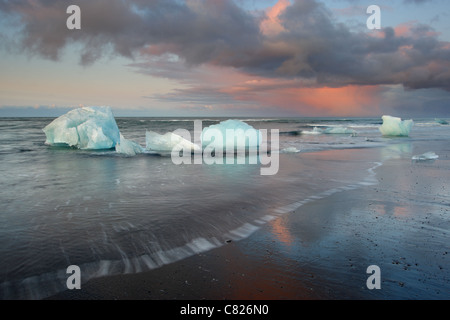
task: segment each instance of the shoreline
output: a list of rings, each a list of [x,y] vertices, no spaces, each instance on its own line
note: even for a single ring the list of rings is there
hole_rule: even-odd
[[[146,272],[136,274],[116,275],[93,279],[83,284],[81,290],[68,290],[47,298],[51,300],[272,300],[385,299],[450,299],[450,289],[449,256],[445,250],[448,237],[449,207],[444,197],[437,200],[435,190],[445,190],[446,179],[450,177],[449,164],[450,151],[438,143],[433,146],[417,141],[412,149],[431,148],[441,155],[439,162],[412,163],[408,152],[404,155],[389,151],[390,156],[386,157],[386,148],[380,148],[380,158],[384,158],[384,164],[374,170],[378,184],[359,187],[353,190],[344,190],[303,205],[294,211],[278,217],[263,226],[248,238],[227,243],[222,246]],[[369,290],[365,284],[368,278],[367,267],[377,265],[381,270],[381,290]]]

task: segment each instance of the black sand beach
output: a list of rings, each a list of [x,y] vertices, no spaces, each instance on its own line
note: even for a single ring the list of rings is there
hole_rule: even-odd
[[[372,185],[360,185],[305,204],[295,210],[269,222],[249,237],[240,241],[231,241],[223,246],[147,272],[98,278],[83,284],[81,290],[67,290],[48,299],[111,300],[115,299],[148,300],[285,300],[308,299],[320,300],[351,299],[429,299],[446,300],[450,298],[450,260],[449,256],[450,204],[449,198],[450,160],[450,147],[441,142],[415,141],[413,145],[406,139],[404,145],[393,145],[388,147],[358,150],[363,158],[367,157],[374,161],[382,161],[383,165],[375,169],[377,183]],[[366,283],[369,276],[366,269],[372,265],[379,266],[381,273],[381,289],[368,289]],[[410,160],[413,154],[420,154],[432,150],[439,155],[439,160],[418,162]],[[326,157],[345,158],[347,150],[327,151]],[[324,153],[299,154],[308,159],[323,159]]]

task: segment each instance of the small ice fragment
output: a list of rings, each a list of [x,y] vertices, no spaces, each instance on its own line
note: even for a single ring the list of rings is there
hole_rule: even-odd
[[[405,137],[409,136],[411,129],[413,125],[413,120],[402,120],[401,118],[384,115],[382,116],[383,122],[379,129],[383,136],[405,136]]]
[[[143,152],[145,150],[140,145],[133,141],[125,139],[121,133],[120,135],[120,141],[115,145],[116,152],[130,156],[134,156]]]
[[[190,149],[191,151],[195,151],[200,150],[200,147],[188,140],[187,140],[180,136],[171,132],[169,132],[163,135],[157,133],[152,131],[146,131],[146,146],[147,150],[160,151],[172,151],[177,145],[183,149]]]
[[[438,159],[440,157],[433,152],[427,152],[421,155],[416,155],[412,157],[412,160],[422,161]]]
[[[300,150],[294,147],[287,147],[289,148],[285,148],[280,151],[283,153],[296,153],[300,152]]]

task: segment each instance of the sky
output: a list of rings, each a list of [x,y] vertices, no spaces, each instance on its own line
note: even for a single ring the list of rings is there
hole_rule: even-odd
[[[343,0],[135,0],[0,0],[0,116],[58,116],[73,108],[84,106],[111,106],[116,116],[143,116],[308,117],[312,116],[337,117],[371,117],[386,114],[403,117],[450,117],[450,3],[446,0],[375,0],[365,1]],[[380,7],[381,29],[368,29],[366,22],[371,15],[365,11],[371,4]],[[66,22],[71,16],[66,9],[71,5],[79,5],[81,29],[68,29]]]

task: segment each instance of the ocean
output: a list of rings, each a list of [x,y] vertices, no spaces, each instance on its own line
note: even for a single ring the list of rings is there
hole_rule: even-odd
[[[246,239],[267,223],[292,212],[301,206],[341,192],[378,184],[375,171],[391,158],[401,157],[409,165],[418,151],[415,143],[450,145],[450,125],[441,124],[434,119],[414,119],[414,126],[409,137],[383,137],[380,132],[381,118],[296,118],[238,119],[258,129],[279,129],[279,170],[275,175],[260,175],[261,164],[174,164],[170,156],[152,153],[143,153],[132,157],[119,154],[112,150],[82,150],[46,145],[43,129],[54,118],[0,118],[0,244],[0,299],[43,299],[67,289],[67,266],[74,265],[80,266],[82,283],[94,278],[118,274],[137,273],[151,270],[224,245],[230,242]],[[204,127],[227,120],[223,118],[115,118],[119,129],[126,138],[145,146],[145,131],[150,130],[163,134],[178,129],[194,130],[194,120],[201,120]],[[333,158],[332,150],[349,150],[346,158]],[[341,130],[341,134],[314,134],[327,128]],[[450,202],[450,188],[442,191],[438,198]],[[377,157],[368,160],[364,155],[369,150],[378,150]],[[313,160],[305,156],[310,154],[324,155]],[[438,161],[449,161],[441,155]],[[436,150],[419,150],[423,153]]]

